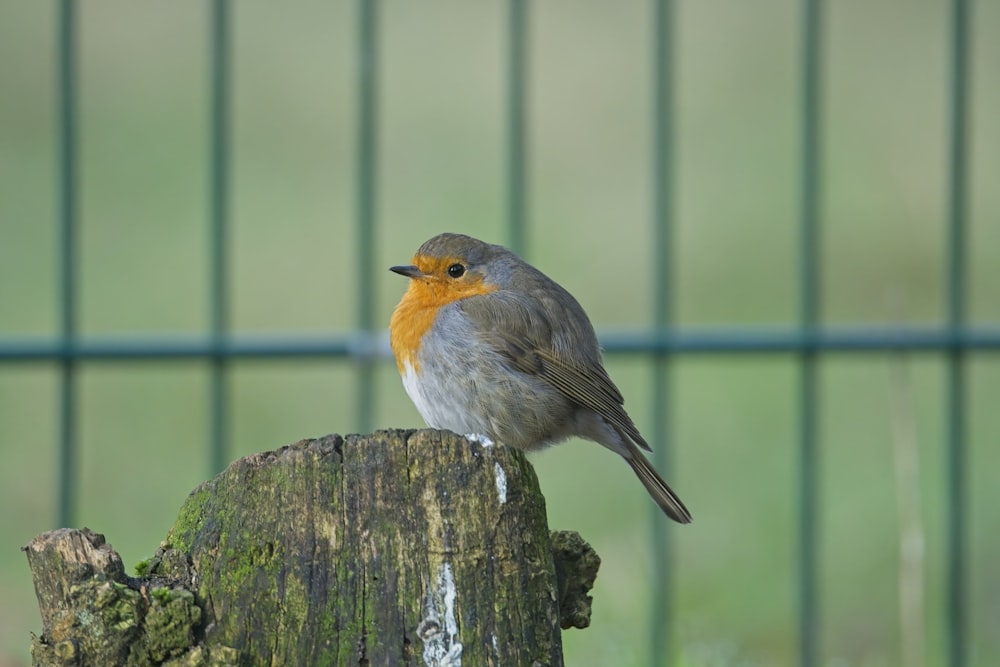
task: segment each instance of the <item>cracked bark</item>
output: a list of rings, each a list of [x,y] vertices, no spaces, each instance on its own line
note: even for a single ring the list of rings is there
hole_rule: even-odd
[[[135,624],[116,650],[132,664],[172,664],[309,665],[563,665],[560,628],[589,625],[589,595],[599,560],[583,540],[557,537],[555,554],[536,477],[522,453],[502,446],[486,447],[445,431],[381,431],[367,436],[328,436],[241,459],[191,493],[167,538],[139,579],[126,578],[119,567],[82,568],[80,576],[102,576],[128,590],[165,586],[192,591],[191,645],[144,653],[130,648],[146,631],[143,595],[136,595]],[[27,549],[43,616],[43,635],[35,640],[36,664],[94,664],[79,623],[52,621],[73,617],[75,603],[62,569],[46,566],[54,549]],[[75,652],[70,663],[55,655],[58,646]]]

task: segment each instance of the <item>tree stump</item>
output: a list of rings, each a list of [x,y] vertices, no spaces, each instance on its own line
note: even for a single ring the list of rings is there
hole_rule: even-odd
[[[563,665],[560,628],[589,626],[590,596],[600,559],[576,534],[549,534],[544,505],[533,470],[521,452],[500,446],[488,446],[445,431],[380,431],[367,436],[329,436],[242,458],[191,493],[163,544],[137,578],[127,577],[116,553],[95,532],[66,530],[43,534],[26,547],[42,613],[43,635],[33,640],[33,662],[38,665],[424,665],[440,667],[464,665]]]

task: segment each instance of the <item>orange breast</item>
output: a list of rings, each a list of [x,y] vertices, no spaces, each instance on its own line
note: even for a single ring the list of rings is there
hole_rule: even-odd
[[[426,298],[416,281],[411,281],[406,293],[393,312],[390,323],[390,342],[397,366],[401,374],[405,372],[405,366],[407,361],[415,372],[419,370],[417,356],[423,336],[430,330],[441,304]]]
[[[419,371],[418,353],[423,339],[433,325],[439,309],[448,304],[461,299],[489,293],[495,291],[496,287],[483,282],[481,278],[470,281],[453,281],[432,276],[424,279],[410,279],[407,290],[392,314],[390,322],[390,342],[400,373],[404,373],[407,362],[415,371]]]

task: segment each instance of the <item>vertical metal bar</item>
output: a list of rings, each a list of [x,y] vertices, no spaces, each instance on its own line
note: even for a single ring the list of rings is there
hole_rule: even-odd
[[[59,162],[58,183],[60,200],[59,217],[60,247],[60,330],[63,345],[69,352],[60,364],[60,385],[59,408],[60,419],[57,524],[68,528],[75,523],[75,506],[77,493],[76,378],[75,340],[77,329],[76,283],[77,279],[76,235],[77,219],[77,191],[76,80],[75,61],[77,49],[76,38],[76,6],[74,0],[60,0],[58,19],[58,31],[57,78],[59,106],[58,124],[59,142]]]
[[[800,361],[800,435],[799,534],[799,646],[800,665],[810,667],[818,664],[818,652],[819,630],[817,593],[818,551],[817,469],[816,438],[817,406],[817,360],[815,350],[802,354]]]
[[[366,341],[358,366],[358,375],[356,416],[360,432],[367,432],[372,429],[374,410],[375,382],[371,340],[374,335],[375,317],[374,304],[377,280],[374,264],[375,244],[376,165],[377,63],[377,16],[378,4],[376,0],[359,0],[358,47],[358,132],[357,155],[358,186],[357,197],[357,254],[359,263],[358,298],[358,325]]]
[[[510,0],[508,22],[509,41],[508,58],[508,145],[507,168],[508,192],[508,243],[513,252],[525,254],[526,194],[526,123],[527,10],[524,0]]]
[[[801,224],[800,275],[801,282],[800,324],[808,344],[800,357],[800,392],[799,403],[800,419],[799,550],[799,657],[801,666],[808,667],[818,664],[819,623],[818,618],[818,495],[817,419],[818,415],[818,352],[812,343],[820,314],[820,297],[819,280],[821,275],[818,224],[819,209],[820,39],[820,0],[803,0],[803,56]]]
[[[661,332],[671,327],[673,312],[672,294],[673,222],[673,76],[671,52],[673,44],[673,6],[671,0],[656,0],[654,5],[652,130],[654,147],[653,164],[653,255],[654,301],[652,305],[654,329]],[[651,505],[653,564],[653,597],[650,629],[651,657],[656,664],[671,664],[673,655],[671,602],[672,586],[669,532],[662,513]],[[659,470],[668,470],[670,461],[670,358],[665,354],[657,354],[654,358],[651,392],[652,440],[655,444],[654,463]]]
[[[209,472],[214,475],[225,467],[228,441],[228,420],[227,360],[222,353],[223,339],[228,329],[228,277],[227,246],[229,171],[229,136],[228,131],[229,109],[229,0],[214,0],[211,10],[211,60],[210,125],[211,137],[210,160],[210,184],[211,270],[210,329],[214,352],[211,360],[210,383],[211,422]]]
[[[948,278],[947,300],[948,324],[956,341],[966,318],[966,275],[967,153],[968,137],[966,120],[968,101],[969,3],[965,0],[954,0],[952,6],[950,144],[948,254],[947,264]],[[966,638],[966,581],[965,558],[966,524],[965,497],[966,444],[965,419],[965,350],[955,342],[948,355],[947,393],[948,446],[947,451],[948,546],[947,551],[947,633],[948,665],[962,667],[967,663]]]

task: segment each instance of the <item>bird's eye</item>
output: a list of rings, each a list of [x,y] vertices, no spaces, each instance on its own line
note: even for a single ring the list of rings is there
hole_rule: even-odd
[[[460,263],[456,263],[449,266],[447,270],[448,275],[453,278],[459,278],[464,274],[466,270],[465,266]]]

